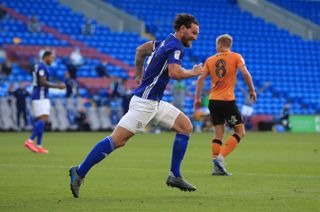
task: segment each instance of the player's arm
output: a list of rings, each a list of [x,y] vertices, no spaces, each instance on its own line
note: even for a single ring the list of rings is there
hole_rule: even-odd
[[[197,109],[201,104],[201,94],[204,84],[204,82],[206,78],[209,74],[209,71],[208,70],[204,70],[199,77],[197,81],[196,87],[196,91],[194,104],[194,108]]]
[[[175,79],[184,79],[194,77],[200,75],[202,72],[202,63],[199,64],[194,66],[192,69],[193,70],[186,70],[179,64],[178,64],[173,63],[168,65],[168,73],[170,77],[170,78]]]
[[[142,80],[144,62],[146,58],[146,56],[150,56],[152,53],[154,49],[154,42],[152,41],[150,41],[143,44],[136,48],[135,63],[135,72],[136,80],[137,84],[140,84],[141,78]]]
[[[256,100],[256,94],[252,79],[251,75],[245,65],[240,65],[242,66],[238,67],[239,68],[244,79],[244,80],[249,88],[249,94],[251,98],[253,101],[254,103]]]
[[[46,87],[50,88],[65,89],[65,87],[66,87],[64,83],[59,83],[57,84],[51,83],[48,81],[47,80],[45,76],[41,76],[39,77],[40,83],[40,85]]]

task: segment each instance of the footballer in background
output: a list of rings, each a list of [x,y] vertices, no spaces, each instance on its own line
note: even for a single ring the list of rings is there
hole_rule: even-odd
[[[32,96],[32,108],[33,114],[35,118],[35,122],[31,136],[25,141],[24,146],[33,152],[38,153],[48,153],[48,150],[42,146],[42,139],[46,123],[48,122],[50,113],[50,101],[48,97],[49,92],[49,88],[65,89],[65,83],[59,83],[55,84],[49,82],[49,73],[48,68],[54,61],[54,54],[50,51],[45,51],[42,57],[42,61],[36,64],[32,74],[33,76],[33,81],[32,85],[33,85],[32,93],[31,98]],[[37,142],[34,145],[34,139],[37,138]]]

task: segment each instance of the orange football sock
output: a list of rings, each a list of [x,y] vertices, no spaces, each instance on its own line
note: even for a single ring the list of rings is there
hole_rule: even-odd
[[[240,137],[236,134],[234,134],[228,138],[226,142],[221,151],[221,154],[225,157],[231,153],[238,144],[240,141]]]
[[[222,143],[221,141],[217,139],[213,139],[212,142],[212,159],[214,160],[220,153]]]

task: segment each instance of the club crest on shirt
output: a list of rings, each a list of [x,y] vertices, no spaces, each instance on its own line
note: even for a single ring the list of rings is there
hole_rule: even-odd
[[[44,70],[40,70],[39,73],[40,76],[44,76],[45,75],[45,71]]]
[[[174,53],[174,58],[177,60],[181,59],[180,58],[181,51],[180,50],[176,50]]]

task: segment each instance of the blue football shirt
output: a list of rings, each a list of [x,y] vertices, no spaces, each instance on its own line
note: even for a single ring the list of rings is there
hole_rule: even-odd
[[[33,83],[32,96],[32,100],[46,99],[48,98],[48,94],[49,88],[40,85],[40,77],[45,77],[49,82],[49,72],[47,66],[42,62],[40,62],[35,65],[35,68],[33,72]]]
[[[177,64],[181,65],[184,52],[184,48],[181,42],[171,33],[165,40],[161,41],[154,41],[154,50],[152,54],[148,59],[140,85],[133,91],[133,94],[142,98],[147,99],[160,101],[162,99],[164,91],[170,79],[168,72],[168,64]]]

